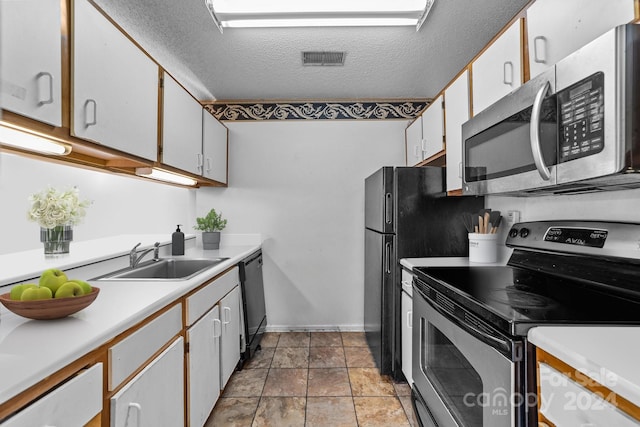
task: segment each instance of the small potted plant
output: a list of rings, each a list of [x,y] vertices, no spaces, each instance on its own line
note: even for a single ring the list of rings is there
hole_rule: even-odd
[[[196,218],[197,225],[193,229],[202,231],[203,249],[207,250],[214,249],[219,249],[220,239],[220,232],[226,227],[227,221],[226,219],[222,219],[222,215],[217,213],[215,209],[211,209],[205,217],[200,217]]]

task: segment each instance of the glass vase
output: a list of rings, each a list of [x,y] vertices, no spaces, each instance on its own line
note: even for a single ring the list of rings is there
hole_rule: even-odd
[[[45,255],[67,254],[70,248],[70,243],[73,239],[73,230],[71,226],[57,226],[52,228],[41,228],[40,235],[40,240],[44,246],[44,251]]]

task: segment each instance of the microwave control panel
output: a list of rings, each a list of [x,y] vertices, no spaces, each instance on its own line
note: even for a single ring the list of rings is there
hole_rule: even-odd
[[[604,74],[599,72],[561,91],[557,95],[560,127],[559,144],[559,159],[560,163],[595,154],[603,150],[604,146]]]

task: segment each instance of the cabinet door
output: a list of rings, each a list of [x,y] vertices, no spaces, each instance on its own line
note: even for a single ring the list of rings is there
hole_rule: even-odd
[[[220,345],[221,323],[219,317],[219,306],[215,305],[206,315],[187,330],[188,352],[188,378],[189,426],[194,427],[200,427],[204,425],[214,406],[220,394]]]
[[[72,57],[72,133],[76,136],[90,140],[121,151],[153,161],[157,161],[157,148],[158,66],[86,0],[73,0]]]
[[[2,427],[47,426],[84,426],[102,411],[102,364],[98,363],[87,370],[80,373],[43,397],[37,400],[26,408],[2,423]]]
[[[406,292],[402,292],[401,302],[402,322],[401,336],[402,342],[402,371],[407,381],[410,385],[413,383],[412,376],[412,319],[413,315],[412,308],[412,299]]]
[[[175,341],[111,398],[111,426],[131,427],[150,426],[184,426],[184,339],[180,336]]]
[[[221,390],[225,385],[232,374],[240,358],[240,288],[237,286],[220,301],[220,314],[222,326],[221,341]]]
[[[468,71],[465,70],[445,91],[445,124],[446,146],[446,179],[447,191],[458,190],[462,188],[462,124],[469,120],[469,90]]]
[[[423,160],[422,151],[422,116],[419,116],[406,128],[405,133],[406,157],[406,166],[412,166]]]
[[[522,84],[521,57],[521,38],[522,24],[521,20],[517,20],[497,39],[488,48],[472,65],[472,71],[473,111],[474,115],[483,110],[518,87]]]
[[[204,165],[203,176],[210,179],[226,184],[228,175],[227,167],[228,145],[228,129],[213,116],[206,109],[202,109],[203,121],[203,145]]]
[[[164,78],[163,107],[163,146],[162,163],[169,165],[194,174],[202,175],[202,156],[202,113],[203,107],[183,88],[170,76],[165,73]]]
[[[597,37],[618,25],[629,23],[635,19],[634,0],[610,0],[606,1],[598,0],[538,0],[529,7],[526,12],[527,26],[527,35],[531,78],[533,78],[560,60]]]
[[[0,5],[0,90],[2,102],[2,108],[56,126],[61,126],[61,9],[59,0],[1,0]]]
[[[540,383],[540,412],[557,427],[586,426],[601,426],[634,427],[640,426],[640,422],[619,409],[614,405],[617,398],[616,394],[605,389],[600,395],[594,393],[545,363],[538,363]]]
[[[444,134],[443,111],[443,101],[442,96],[438,96],[429,106],[424,112],[422,116],[422,144],[421,148],[422,152],[422,160],[432,156],[443,150],[444,146],[443,139]]]

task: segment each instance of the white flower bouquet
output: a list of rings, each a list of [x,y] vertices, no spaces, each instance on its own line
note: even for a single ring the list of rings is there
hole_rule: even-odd
[[[39,224],[42,228],[46,228],[50,229],[61,226],[70,226],[79,224],[86,214],[86,209],[92,202],[88,200],[80,201],[78,188],[74,187],[64,191],[60,191],[48,186],[48,189],[30,196],[31,207],[28,213],[28,219]]]

